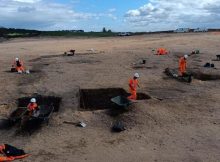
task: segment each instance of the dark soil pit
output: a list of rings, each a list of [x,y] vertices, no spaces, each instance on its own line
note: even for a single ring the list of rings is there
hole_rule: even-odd
[[[36,118],[31,118],[33,119],[27,120],[29,121],[24,124],[22,124],[21,128],[16,132],[19,133],[20,133],[24,135],[26,133],[28,133],[30,135],[36,131],[40,129],[43,122],[43,120],[40,120]]]
[[[44,96],[36,94],[34,94],[34,95],[30,97],[26,97],[20,98],[18,100],[18,107],[14,112],[13,111],[9,117],[9,121],[14,125],[18,125],[18,133],[28,133],[30,134],[39,129],[43,123],[47,123],[48,124],[50,118],[53,112],[55,112],[59,111],[61,100],[61,98],[60,97],[50,96]],[[27,110],[27,105],[29,104],[30,100],[32,97],[36,98],[38,104],[40,108],[38,112],[39,113],[37,117],[32,116],[28,115],[29,113]]]
[[[57,55],[48,55],[42,56],[39,58],[55,58],[64,56],[59,54]]]
[[[157,67],[155,66],[149,67],[151,66],[141,65],[138,65],[131,67],[136,70],[139,69],[157,69]]]
[[[30,74],[35,73],[40,73],[42,71],[38,70],[29,70]],[[17,73],[17,71],[15,70],[7,70],[4,72],[9,73]],[[25,75],[25,72],[24,73]]]
[[[80,92],[80,110],[83,111],[88,111],[99,110],[108,109],[117,108],[120,106],[118,106],[111,101],[111,98],[118,96],[128,96],[128,94],[124,89],[120,88],[109,88],[105,89],[81,89]]]
[[[22,116],[22,114],[25,114],[26,110],[27,110],[25,106],[24,108],[19,108],[14,111],[10,114],[9,119],[13,120],[14,122]]]
[[[83,111],[90,111],[108,109],[119,110],[119,112],[124,112],[125,109],[122,107],[112,102],[111,99],[117,96],[122,96],[127,97],[130,95],[124,89],[120,88],[109,88],[105,89],[81,89],[80,92],[80,110]],[[148,95],[144,93],[137,93],[137,100],[147,100],[152,98]]]
[[[14,125],[9,121],[11,120],[5,119],[0,119],[0,129],[9,129]]]
[[[52,96],[46,96],[38,95],[34,95],[31,97],[27,97],[19,98],[18,101],[18,107],[27,107],[27,106],[29,103],[31,98],[34,98],[32,97],[36,98],[38,106],[39,105],[44,105],[49,106],[53,105],[54,107],[54,112],[58,112],[59,110],[62,99],[63,98]]]
[[[35,73],[40,73],[42,71],[38,70],[30,70],[30,74]]]
[[[193,77],[196,79],[203,81],[218,80],[220,80],[220,75],[211,74],[207,74],[199,72],[197,73],[192,73]]]
[[[151,96],[148,95],[144,93],[137,93],[137,100],[147,100],[151,99]]]
[[[67,63],[74,64],[92,64],[101,63],[101,61],[95,60],[75,60]]]
[[[38,117],[34,117],[24,116],[23,117],[21,120],[20,125],[20,131],[24,133],[28,132],[29,134],[33,134],[32,133],[40,128],[41,128],[41,127],[43,123],[47,123],[48,124],[53,111],[53,106],[51,106],[41,105],[40,109],[40,113]]]

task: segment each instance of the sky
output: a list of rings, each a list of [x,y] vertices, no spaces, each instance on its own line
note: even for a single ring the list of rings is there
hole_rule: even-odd
[[[184,27],[195,28],[199,27],[214,28],[220,28],[220,0],[108,0],[110,1],[104,0],[0,0],[0,26],[5,27],[44,30],[79,30],[81,29],[87,31],[101,31],[103,27],[117,32],[122,31],[130,31],[135,32],[150,31],[171,30]]]

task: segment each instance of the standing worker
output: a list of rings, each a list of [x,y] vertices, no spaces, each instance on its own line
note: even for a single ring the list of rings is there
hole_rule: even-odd
[[[23,63],[19,58],[15,58],[14,64],[11,66],[15,68],[18,73],[22,73],[26,71],[25,70]]]
[[[32,114],[33,116],[33,114],[37,109],[38,111],[38,106],[36,100],[36,98],[31,98],[30,102],[27,107],[28,109],[30,117]]]
[[[182,76],[186,73],[186,69],[187,63],[186,61],[188,57],[188,55],[185,55],[179,59],[179,75]]]
[[[137,99],[137,87],[139,87],[138,81],[139,75],[138,73],[135,73],[133,79],[130,79],[129,82],[129,87],[131,95],[128,97],[128,99],[135,100]]]

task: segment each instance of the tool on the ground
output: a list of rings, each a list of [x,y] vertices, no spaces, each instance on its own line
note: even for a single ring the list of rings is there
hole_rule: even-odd
[[[87,124],[83,122],[80,122],[76,125],[83,128],[84,128],[88,125]]]
[[[75,125],[76,126],[85,128],[87,125],[85,122],[75,122],[65,121],[62,123],[66,124]]]

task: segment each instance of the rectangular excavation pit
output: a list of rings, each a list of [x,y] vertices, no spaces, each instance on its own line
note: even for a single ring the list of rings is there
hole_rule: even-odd
[[[105,89],[81,89],[80,92],[80,110],[83,111],[89,111],[98,110],[109,109],[117,107],[112,101],[111,103],[111,98],[118,96],[128,96],[127,92],[124,89],[120,88],[107,88]]]
[[[33,133],[34,131],[40,128],[43,123],[47,123],[48,125],[49,119],[50,119],[53,112],[55,111],[55,112],[59,111],[61,100],[61,98],[60,97],[48,96],[43,96],[36,94],[31,97],[26,97],[20,98],[18,100],[18,108],[14,111],[13,111],[9,117],[10,122],[14,125],[16,124],[17,125],[18,123],[19,129],[20,131],[25,132]],[[37,116],[32,115],[30,116],[28,111],[27,110],[27,106],[30,102],[30,99],[32,98],[36,98],[37,103],[39,107],[38,114]]]
[[[127,97],[130,95],[124,89],[120,88],[108,88],[104,89],[81,89],[80,92],[80,110],[82,111],[86,111],[101,110],[106,109],[119,108],[119,106],[112,102],[111,99],[117,96],[122,96]],[[145,100],[150,99],[152,98],[148,95],[144,93],[137,93],[137,100]]]

